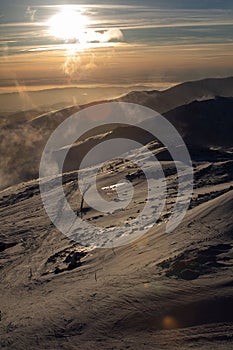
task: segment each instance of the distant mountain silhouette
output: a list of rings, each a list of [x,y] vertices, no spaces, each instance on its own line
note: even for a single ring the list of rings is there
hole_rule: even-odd
[[[163,113],[182,105],[187,104],[193,101],[198,100],[205,100],[213,98],[217,96],[228,97],[233,97],[233,77],[228,78],[213,78],[196,81],[192,81],[183,83],[163,91],[136,92],[132,92],[126,95],[119,99],[121,101],[141,104],[145,106],[149,107],[161,113]]]
[[[174,124],[174,125],[183,137],[185,142],[191,145],[211,147],[212,146],[220,146],[233,147],[233,119],[232,115],[233,107],[233,98],[217,97],[214,99],[198,102],[196,101],[184,106],[179,107],[164,114],[167,119]]]
[[[203,101],[196,101],[184,106],[179,107],[164,114],[164,117],[171,122],[182,136],[190,152],[193,159],[201,159],[210,160],[214,158],[220,158],[224,155],[220,152],[226,148],[233,148],[233,141],[232,137],[233,129],[233,120],[232,116],[233,104],[233,98],[217,97],[214,99]],[[105,135],[102,134],[97,137],[90,137],[72,146],[66,159],[63,170],[68,171],[76,170],[84,155],[90,151],[93,147],[102,142],[114,138],[126,138],[135,140],[144,146],[154,140],[154,137],[142,128],[152,129],[152,126],[155,122],[154,117],[138,125],[138,127],[119,126]],[[171,159],[167,151],[161,148],[156,155],[159,160],[167,160]],[[64,147],[62,150],[57,150],[55,158],[59,157],[59,153],[65,151]],[[89,159],[94,163],[98,163],[98,159]],[[217,148],[219,152],[209,149],[211,148]],[[119,145],[119,150],[121,149],[121,145]]]

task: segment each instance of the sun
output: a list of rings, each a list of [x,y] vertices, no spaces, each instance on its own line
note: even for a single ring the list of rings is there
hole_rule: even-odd
[[[48,20],[47,24],[49,28],[49,34],[56,38],[62,39],[66,41],[75,40],[81,42],[86,28],[88,24],[88,20],[86,16],[79,12],[75,11],[71,9],[63,9],[62,11],[52,17]]]

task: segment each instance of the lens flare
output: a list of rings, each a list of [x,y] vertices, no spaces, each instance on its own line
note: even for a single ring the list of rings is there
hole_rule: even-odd
[[[175,318],[171,316],[166,316],[165,318],[164,316],[163,323],[163,328],[166,329],[174,329],[178,327],[178,324]]]

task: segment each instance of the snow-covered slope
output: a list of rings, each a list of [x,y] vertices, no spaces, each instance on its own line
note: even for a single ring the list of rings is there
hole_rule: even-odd
[[[179,349],[186,350],[195,348],[204,349],[231,349],[233,324],[232,309],[233,298],[232,289],[232,236],[233,230],[232,211],[233,207],[232,190],[233,181],[232,170],[232,161],[200,162],[195,163],[195,189],[191,207],[181,225],[171,234],[164,234],[164,228],[169,212],[169,205],[162,215],[159,222],[142,238],[126,246],[113,249],[98,249],[92,250],[70,241],[51,224],[42,206],[37,180],[16,186],[1,192],[0,204],[1,226],[0,239],[1,297],[0,302],[1,318],[0,329],[1,333],[0,346],[9,350],[34,349],[122,349]],[[139,169],[130,167],[132,182],[136,193],[134,202],[125,211],[109,217],[100,215],[85,205],[85,219],[101,225],[112,226],[125,222],[137,214],[144,204],[146,199],[144,178],[136,175]],[[112,162],[99,176],[99,184],[101,188],[115,184],[129,170],[124,163]],[[65,191],[73,208],[77,210],[80,202],[80,196],[75,187],[77,173],[66,173],[63,180]],[[168,161],[163,163],[168,182],[168,196],[171,206],[175,199],[173,165]],[[112,189],[111,197],[116,195]],[[108,171],[114,167],[114,172]]]

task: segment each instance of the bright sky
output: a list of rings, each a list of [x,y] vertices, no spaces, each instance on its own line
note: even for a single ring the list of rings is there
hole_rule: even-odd
[[[233,12],[232,1],[224,0],[201,1],[185,0],[146,0],[142,1],[134,0],[79,1],[79,5],[62,5],[62,1],[49,1],[49,5],[44,5],[45,1],[33,0],[29,1],[1,1],[0,8],[1,51],[2,57],[0,65],[0,79],[1,93],[22,85],[29,91],[41,87],[62,86],[66,84],[97,86],[103,84],[116,87],[130,85],[152,86],[156,88],[168,86],[173,83],[206,77],[227,76],[233,75],[232,55],[233,51]]]

